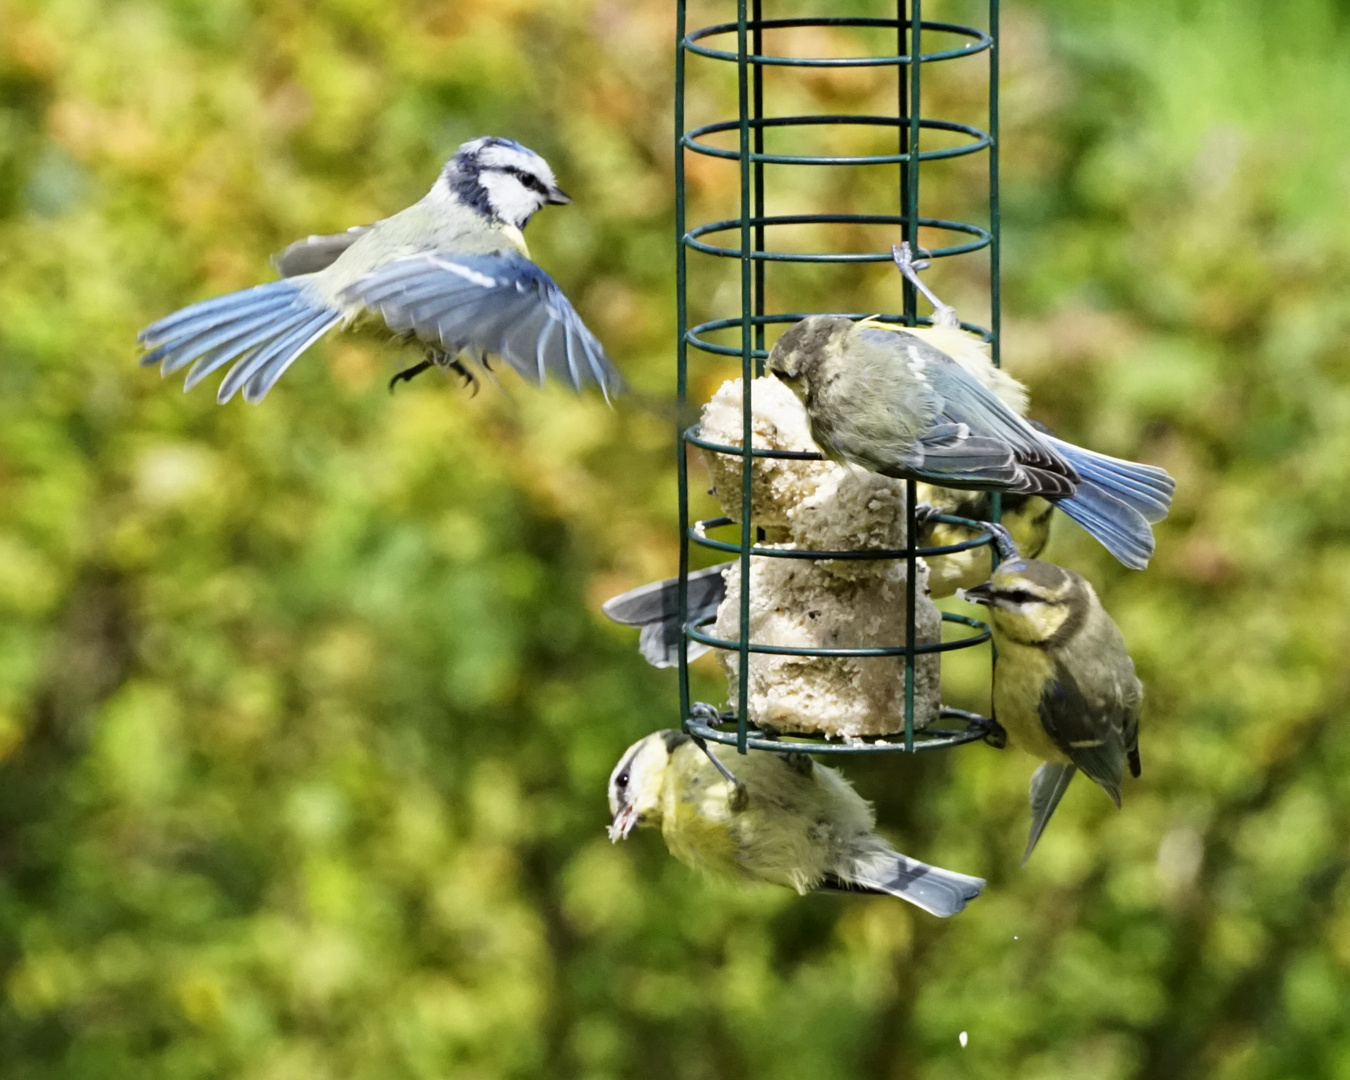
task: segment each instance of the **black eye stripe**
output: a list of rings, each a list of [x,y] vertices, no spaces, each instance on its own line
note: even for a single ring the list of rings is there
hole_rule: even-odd
[[[1031,603],[1036,602],[1049,604],[1054,602],[1046,598],[1025,590],[1017,589],[1002,592],[1000,596],[1014,603]]]
[[[512,176],[518,180],[526,187],[542,195],[548,195],[548,189],[538,177],[524,170],[514,166],[500,166],[497,170]]]

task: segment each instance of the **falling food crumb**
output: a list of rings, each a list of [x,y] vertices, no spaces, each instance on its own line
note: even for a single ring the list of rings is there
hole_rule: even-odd
[[[961,1047],[966,1048],[968,1041],[968,1034],[965,1030],[959,1033],[958,1040]]]
[[[1014,934],[1013,938],[1014,942],[1018,940],[1018,936]]]

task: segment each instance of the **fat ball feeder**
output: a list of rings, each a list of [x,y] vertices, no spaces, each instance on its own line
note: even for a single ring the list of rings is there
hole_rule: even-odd
[[[765,283],[769,264],[889,263],[901,250],[804,252],[770,249],[765,241],[768,227],[805,225],[894,227],[908,250],[938,260],[987,251],[991,284],[989,328],[961,323],[988,343],[994,364],[999,364],[998,0],[989,0],[987,29],[923,19],[923,0],[898,0],[893,17],[827,16],[764,17],[762,0],[737,0],[735,20],[689,30],[686,0],[678,0],[675,57],[677,364],[677,393],[682,411],[688,404],[690,365],[697,355],[740,359],[740,436],[718,441],[695,425],[679,432],[677,452],[680,544],[679,619],[683,631],[678,662],[682,729],[698,740],[749,749],[829,755],[934,750],[977,741],[998,733],[997,724],[980,714],[939,705],[932,724],[919,724],[915,698],[923,664],[938,654],[981,646],[991,638],[988,626],[976,618],[942,612],[940,624],[958,632],[948,640],[920,640],[920,560],[989,545],[996,560],[1004,540],[997,525],[941,514],[934,520],[969,528],[976,534],[965,542],[937,547],[918,546],[919,517],[914,480],[887,481],[903,490],[903,545],[817,548],[808,543],[781,543],[757,526],[755,473],[776,463],[823,462],[817,450],[764,446],[762,430],[757,445],[752,387],[763,373],[768,326],[788,326],[815,312],[768,312]],[[903,566],[904,643],[830,649],[754,641],[751,594],[763,560],[803,560],[800,565]],[[817,733],[756,727],[751,718],[752,657],[801,663],[888,658],[900,659],[903,672],[902,726],[885,735],[828,741]],[[769,214],[766,208],[766,170],[779,165],[840,169],[895,165],[897,213]],[[894,115],[805,114],[768,117],[765,110],[765,71],[770,68],[809,69],[895,68]],[[923,163],[983,154],[988,162],[988,225],[921,215],[920,182]],[[924,78],[943,64],[981,61],[988,70],[988,129],[922,115]],[[881,56],[797,57],[765,52],[765,34],[787,29],[893,31],[896,51]],[[895,131],[895,152],[856,154],[766,153],[765,132],[809,128],[881,128]],[[737,163],[739,194],[737,217],[690,225],[686,155],[701,155]],[[690,258],[738,261],[740,314],[689,324]],[[690,622],[689,573],[695,546],[737,556],[727,585],[736,618]],[[738,105],[737,119],[686,126],[688,76],[695,65],[735,64]],[[691,521],[688,452],[693,446],[739,472],[739,505],[716,517]],[[729,712],[691,700],[688,648],[690,640],[722,650],[735,677]],[[913,273],[904,277],[900,313],[835,312],[856,319],[872,317],[904,326],[931,325],[933,319],[919,315]],[[919,228],[946,234],[950,241],[925,251],[919,245]],[[722,344],[710,336],[738,329],[739,344]],[[925,147],[925,133],[941,133],[950,145]],[[736,135],[736,149],[716,145],[716,136]],[[734,623],[733,632],[719,637],[712,622]],[[722,539],[718,533],[740,524],[738,540]],[[998,495],[993,496],[993,522],[999,522]]]

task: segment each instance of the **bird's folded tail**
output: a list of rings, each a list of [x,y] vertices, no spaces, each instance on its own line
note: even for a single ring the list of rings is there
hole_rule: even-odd
[[[1031,781],[1030,800],[1032,820],[1029,837],[1022,861],[1023,865],[1028,861],[1046,825],[1056,809],[1076,771],[1075,765],[1050,762],[1045,762],[1038,768]]]
[[[678,578],[672,578],[642,586],[610,599],[601,608],[611,620],[625,625],[641,627],[640,650],[645,659],[659,669],[678,665],[680,639]],[[695,626],[714,618],[725,595],[723,572],[728,564],[722,564],[690,573],[688,577],[688,607],[689,623]],[[705,654],[711,647],[690,639],[687,656],[691,661]]]
[[[1159,467],[1124,460],[1097,453],[1044,434],[1044,438],[1078,471],[1082,480],[1104,490],[1113,497],[1136,511],[1149,523],[1158,523],[1167,517],[1175,489],[1175,481],[1165,470]]]
[[[1124,565],[1132,569],[1141,570],[1147,567],[1156,546],[1151,525],[1139,511],[1121,501],[1090,481],[1083,481],[1071,497],[1056,500],[1055,505],[1082,526]]]
[[[963,910],[967,902],[979,896],[986,884],[984,879],[957,873],[923,863],[888,849],[884,852],[861,860],[846,878],[836,875],[829,876],[822,886],[833,891],[852,891],[888,894],[907,901],[938,917],[949,917]]]
[[[278,281],[190,305],[141,330],[137,340],[150,351],[140,360],[143,365],[159,364],[164,376],[193,363],[184,383],[187,390],[226,364],[235,363],[219,388],[218,399],[223,404],[242,388],[245,401],[260,402],[290,364],[318,338],[342,319],[341,313],[313,301],[304,288],[303,276]]]

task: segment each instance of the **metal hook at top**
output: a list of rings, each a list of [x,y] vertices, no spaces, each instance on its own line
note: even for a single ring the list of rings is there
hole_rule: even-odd
[[[960,324],[954,308],[942,302],[926,284],[919,278],[919,271],[927,269],[931,266],[931,259],[916,259],[907,240],[892,246],[892,257],[902,277],[916,288],[934,308],[933,325],[940,327],[956,327]]]

